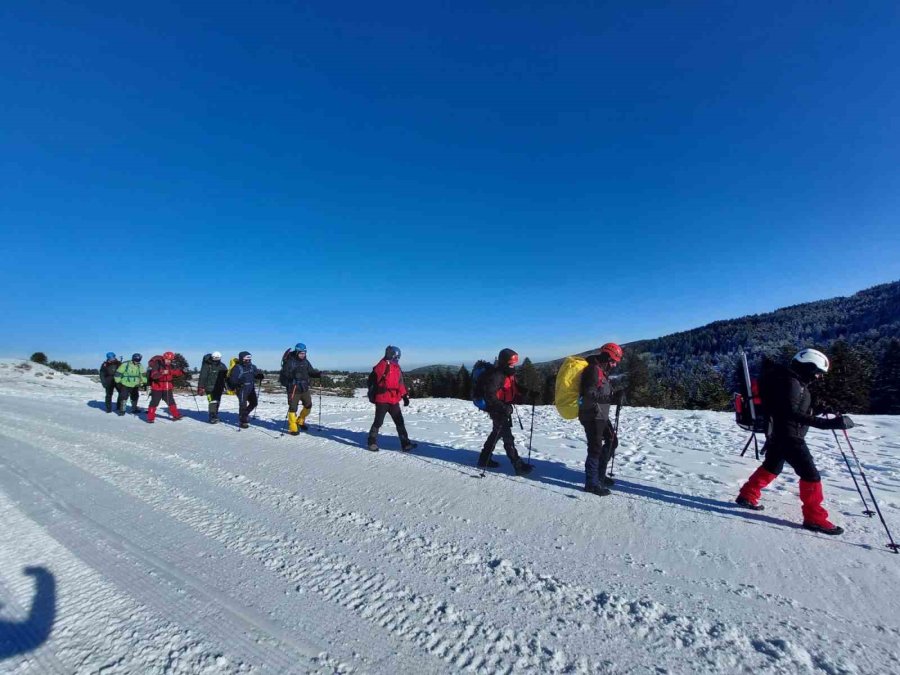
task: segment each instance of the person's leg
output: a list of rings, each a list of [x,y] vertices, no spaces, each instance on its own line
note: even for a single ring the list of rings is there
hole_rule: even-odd
[[[478,460],[478,465],[482,467],[495,467],[500,465],[490,458],[502,433],[506,418],[500,415],[491,414],[492,429],[484,444]]]
[[[377,436],[388,410],[389,405],[385,403],[375,403],[375,418],[369,432],[367,442],[369,450],[377,450]]]
[[[298,421],[301,429],[305,430],[307,429],[306,420],[312,408],[312,399],[310,391],[307,390],[302,392],[300,399],[302,403],[302,409],[299,416]]]
[[[411,447],[411,443],[406,429],[404,420],[401,409],[399,404],[391,404],[388,411],[396,427],[401,444],[401,448],[405,450]]]
[[[781,472],[785,463],[783,447],[779,443],[767,442],[763,448],[765,458],[762,464],[758,467],[741,488],[736,501],[740,504],[748,505],[752,507],[758,507],[761,496],[761,491],[773,481]]]
[[[595,488],[600,484],[601,476],[600,471],[602,451],[602,428],[599,420],[592,418],[580,419],[585,432],[587,443],[587,456],[585,462],[585,490],[589,491]]]

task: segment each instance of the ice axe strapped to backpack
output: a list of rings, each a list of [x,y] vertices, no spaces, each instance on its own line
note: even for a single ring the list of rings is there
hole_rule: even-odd
[[[743,457],[752,441],[754,445],[756,459],[759,459],[759,447],[756,433],[768,434],[768,417],[765,413],[763,403],[760,392],[759,383],[756,379],[751,378],[746,353],[742,350],[740,354],[742,373],[741,391],[734,394],[735,420],[739,427],[752,433],[744,446],[740,455]]]

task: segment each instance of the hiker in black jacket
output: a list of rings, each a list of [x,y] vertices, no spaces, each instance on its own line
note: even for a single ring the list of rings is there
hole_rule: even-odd
[[[210,354],[204,355],[197,385],[197,394],[201,396],[206,395],[208,402],[208,420],[212,425],[219,422],[218,411],[223,393],[225,389],[225,383],[227,368],[221,361],[221,353],[217,351]]]
[[[231,374],[228,378],[228,384],[235,392],[239,399],[239,423],[241,428],[247,428],[249,424],[249,414],[256,408],[258,401],[256,390],[256,381],[264,379],[264,373],[252,364],[251,352],[241,351],[238,357],[238,361],[231,370]]]
[[[600,496],[610,495],[609,486],[614,485],[614,480],[606,475],[607,467],[618,443],[615,432],[609,420],[609,411],[616,390],[610,381],[609,374],[621,360],[623,355],[621,347],[614,343],[606,343],[594,354],[587,357],[588,365],[582,372],[580,386],[579,411],[579,420],[585,430],[588,446],[585,464],[585,491]]]
[[[289,352],[283,359],[280,381],[286,387],[289,407],[288,418],[289,433],[296,436],[300,430],[307,431],[306,419],[311,411],[313,405],[310,390],[310,379],[322,377],[322,373],[313,367],[307,358],[307,349],[305,343],[297,343],[293,351]],[[297,411],[300,402],[304,408],[298,418]]]
[[[500,464],[490,458],[496,445],[502,437],[504,449],[517,475],[528,475],[533,469],[533,465],[524,462],[519,456],[512,431],[513,404],[518,401],[520,395],[515,373],[515,367],[518,362],[518,353],[507,348],[500,351],[496,363],[481,376],[485,379],[478,386],[483,393],[485,405],[484,410],[490,415],[492,422],[492,429],[484,444],[477,465],[482,468],[497,468]]]
[[[797,353],[788,368],[772,364],[763,373],[760,383],[760,393],[769,417],[769,433],[764,447],[765,459],[742,487],[736,500],[739,505],[755,510],[764,509],[759,503],[761,491],[781,473],[786,462],[798,474],[804,528],[830,535],[840,535],[844,530],[829,521],[827,512],[822,506],[824,499],[820,475],[805,440],[809,427],[821,429],[850,429],[855,425],[849,417],[840,415],[827,419],[810,415],[814,401],[808,387],[815,380],[824,376],[831,366],[826,355],[815,349],[804,349]]]
[[[106,359],[101,365],[99,369],[100,381],[105,391],[105,406],[107,414],[112,412],[112,400],[113,392],[117,391],[117,386],[115,382],[116,371],[121,364],[121,362],[112,351],[106,354]]]

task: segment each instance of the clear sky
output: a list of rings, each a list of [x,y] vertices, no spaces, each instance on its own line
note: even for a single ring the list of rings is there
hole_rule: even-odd
[[[900,5],[896,2],[427,2],[28,2],[0,4],[0,222],[4,243],[1,355],[25,357],[37,349],[78,366],[96,366],[106,353],[181,351],[195,364],[205,351],[253,351],[260,366],[272,367],[283,349],[303,340],[316,367],[369,367],[390,342],[404,349],[404,365],[470,362],[509,346],[537,361],[615,341],[654,337],[717,320],[840,295],[900,277]]]

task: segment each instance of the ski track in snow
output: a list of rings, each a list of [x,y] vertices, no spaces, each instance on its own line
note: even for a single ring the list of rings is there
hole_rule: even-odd
[[[848,524],[848,535],[837,541],[800,530],[796,481],[786,473],[767,491],[764,515],[734,509],[729,502],[756,462],[737,455],[745,439],[727,414],[625,408],[616,465],[620,480],[612,497],[599,500],[578,490],[585,445],[579,424],[561,421],[552,408],[538,408],[535,417],[535,478],[513,478],[500,451],[501,468],[481,479],[472,463],[488,429],[486,418],[465,401],[417,400],[405,411],[410,434],[422,444],[415,455],[359,449],[372,418],[368,401],[323,398],[323,430],[309,435],[278,437],[284,411],[283,397],[263,396],[256,430],[201,424],[190,397],[180,397],[179,408],[196,419],[147,425],[131,415],[121,419],[85,404],[103,390],[81,377],[38,377],[3,360],[0,364],[0,513],[6,526],[0,537],[0,620],[23,620],[34,590],[20,568],[43,564],[58,578],[58,610],[51,638],[32,651],[0,661],[9,672],[549,672],[888,672],[900,670],[900,622],[896,605],[899,557],[883,550],[881,523],[859,516],[859,498],[829,437],[810,435],[834,520]],[[884,513],[896,531],[900,477],[894,418],[870,418],[855,431],[856,447]],[[382,447],[398,447],[390,421],[383,428]],[[527,430],[531,410],[520,408]]]

